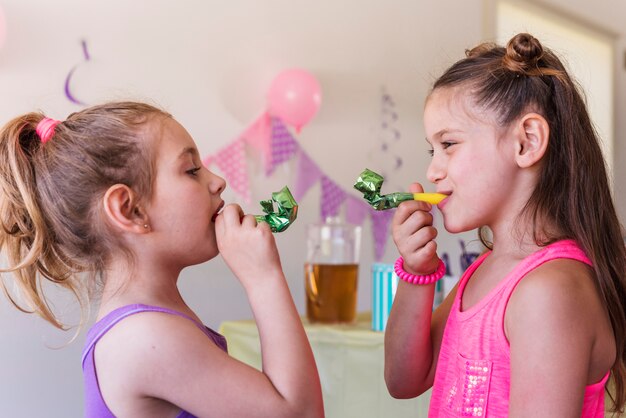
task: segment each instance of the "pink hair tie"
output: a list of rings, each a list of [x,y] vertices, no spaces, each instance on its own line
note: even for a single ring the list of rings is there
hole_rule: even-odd
[[[42,143],[44,144],[52,138],[55,132],[55,127],[61,122],[47,117],[45,117],[37,124],[36,131],[40,138]]]

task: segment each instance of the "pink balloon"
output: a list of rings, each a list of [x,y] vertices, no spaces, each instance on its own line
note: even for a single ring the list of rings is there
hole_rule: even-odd
[[[316,78],[307,71],[300,69],[290,69],[281,72],[273,81],[268,92],[268,110],[271,115],[280,118],[282,121],[295,127],[297,132],[317,113],[321,103],[321,94],[320,85]]]

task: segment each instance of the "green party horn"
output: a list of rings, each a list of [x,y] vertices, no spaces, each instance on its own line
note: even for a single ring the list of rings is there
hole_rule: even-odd
[[[287,186],[284,186],[280,191],[272,193],[271,199],[261,201],[260,204],[265,215],[255,215],[257,222],[265,222],[269,224],[272,232],[281,232],[287,229],[290,224],[296,219],[297,215],[298,205]],[[276,211],[274,210],[274,203],[276,203]]]
[[[385,195],[381,195],[380,191],[384,180],[381,175],[366,168],[359,176],[354,185],[355,189],[363,193],[365,200],[376,210],[384,210],[397,207],[401,202],[411,200],[417,200],[426,202],[432,204],[438,204],[448,196],[440,193],[416,193],[396,192]]]

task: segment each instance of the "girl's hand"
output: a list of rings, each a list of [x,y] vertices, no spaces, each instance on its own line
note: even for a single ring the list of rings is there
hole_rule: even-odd
[[[404,260],[404,270],[412,274],[429,274],[435,271],[438,265],[437,246],[435,240],[438,231],[433,226],[433,217],[430,211],[432,207],[428,203],[416,201],[407,201],[400,204],[392,220],[392,234],[394,242]],[[409,189],[413,194],[423,192],[422,186],[418,183],[412,183]]]
[[[218,248],[224,260],[246,289],[253,283],[258,282],[260,277],[283,275],[279,255],[274,238],[268,223],[258,223],[253,215],[244,215],[243,211],[238,204],[228,204],[215,219],[215,229]]]

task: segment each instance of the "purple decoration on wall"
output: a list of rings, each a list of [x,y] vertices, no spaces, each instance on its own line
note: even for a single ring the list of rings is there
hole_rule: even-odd
[[[348,196],[346,200],[345,212],[346,222],[357,225],[363,225],[365,218],[370,211],[370,206],[364,202],[362,198],[356,198],[352,196]]]
[[[395,209],[380,211],[376,211],[371,208],[370,213],[372,224],[372,229],[374,241],[375,257],[377,262],[381,260],[384,254],[386,245],[389,238],[389,226],[392,218],[395,212]]]
[[[303,198],[310,188],[319,180],[322,175],[322,173],[320,169],[302,149],[299,149],[299,160],[297,165],[297,169],[295,183],[293,193],[294,198],[298,201]]]
[[[461,246],[460,265],[463,273],[481,254],[477,252],[467,252],[466,245],[464,240],[459,240],[460,246]]]
[[[446,268],[445,275],[446,276],[453,276],[453,274],[452,270],[450,266],[450,258],[448,253],[446,252],[444,252],[441,257],[440,257]]]
[[[276,118],[271,118],[271,135],[270,142],[271,152],[269,161],[266,167],[266,175],[271,175],[274,171],[277,165],[289,160],[295,155],[299,148],[297,143],[289,131],[280,119]]]
[[[321,219],[323,220],[330,216],[337,216],[341,205],[347,197],[346,192],[325,175],[322,175],[321,180],[321,194],[320,211]]]
[[[72,102],[82,106],[86,105],[85,103],[74,97],[70,89],[70,81],[74,73],[79,66],[79,64],[73,67],[68,74],[65,81],[64,89],[66,97]],[[85,40],[81,41],[83,51],[84,61],[90,61],[90,56],[87,49],[87,44]]]

